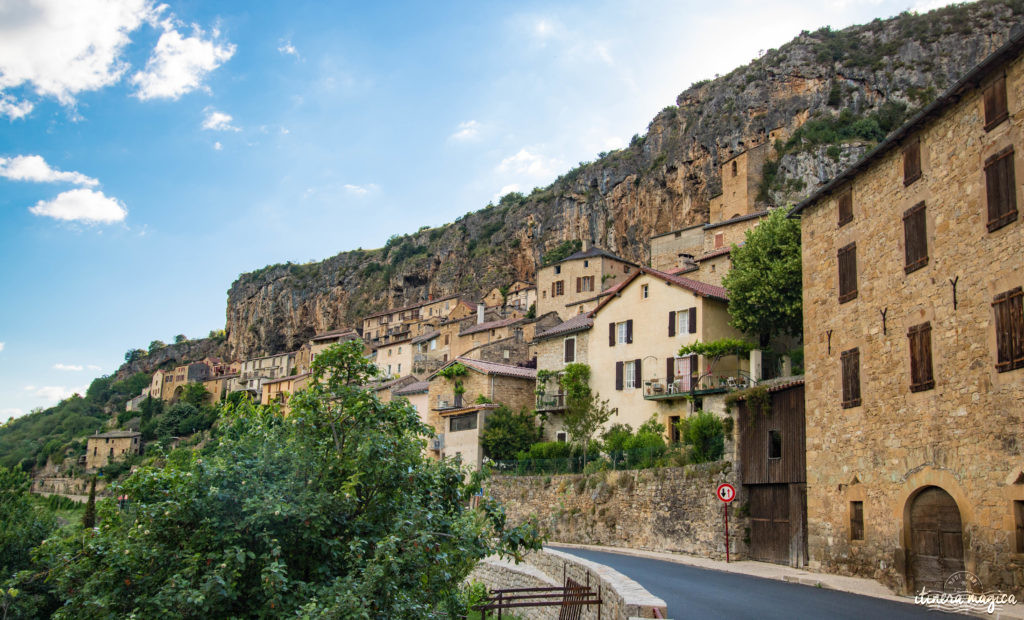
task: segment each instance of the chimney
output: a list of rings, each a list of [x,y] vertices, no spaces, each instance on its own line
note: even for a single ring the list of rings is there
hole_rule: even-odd
[[[477,307],[477,325],[481,324],[485,322],[485,306],[483,302],[478,302]]]
[[[591,245],[591,241],[588,239],[582,239],[582,245],[581,249],[582,251],[586,251],[590,249]]]

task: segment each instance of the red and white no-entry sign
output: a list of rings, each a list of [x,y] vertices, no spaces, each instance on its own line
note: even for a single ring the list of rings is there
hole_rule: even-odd
[[[730,484],[724,483],[717,486],[717,495],[720,500],[726,503],[732,502],[736,496],[736,489]]]

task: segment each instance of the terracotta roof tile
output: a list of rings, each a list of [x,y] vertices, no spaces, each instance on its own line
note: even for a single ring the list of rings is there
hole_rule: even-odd
[[[512,325],[523,321],[525,319],[519,318],[510,318],[487,322],[473,325],[460,331],[460,335],[467,335],[491,329],[495,329]]]
[[[593,325],[593,320],[588,313],[580,313],[565,321],[543,332],[536,334],[535,339],[544,339],[585,330],[590,329]]]
[[[429,382],[425,381],[419,381],[400,388],[393,390],[393,395],[399,396],[427,392],[429,388]]]

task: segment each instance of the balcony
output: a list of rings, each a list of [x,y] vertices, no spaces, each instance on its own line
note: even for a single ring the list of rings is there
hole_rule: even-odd
[[[749,374],[743,371],[734,371],[730,374],[706,374],[697,378],[689,377],[680,377],[668,384],[657,378],[645,381],[643,395],[645,400],[673,400],[685,398],[692,395],[699,395],[725,392],[749,387],[757,383],[750,379]]]
[[[442,411],[454,409],[459,409],[465,407],[463,394],[456,394],[449,397],[443,397],[439,396],[436,402],[435,411]]]
[[[538,395],[536,401],[536,411],[563,411],[565,408],[565,396],[562,392],[555,394],[548,394]]]

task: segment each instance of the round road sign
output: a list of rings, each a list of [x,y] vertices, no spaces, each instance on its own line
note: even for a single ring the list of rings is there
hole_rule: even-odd
[[[718,486],[716,492],[719,499],[726,503],[732,502],[736,496],[736,490],[731,484],[723,483]]]

